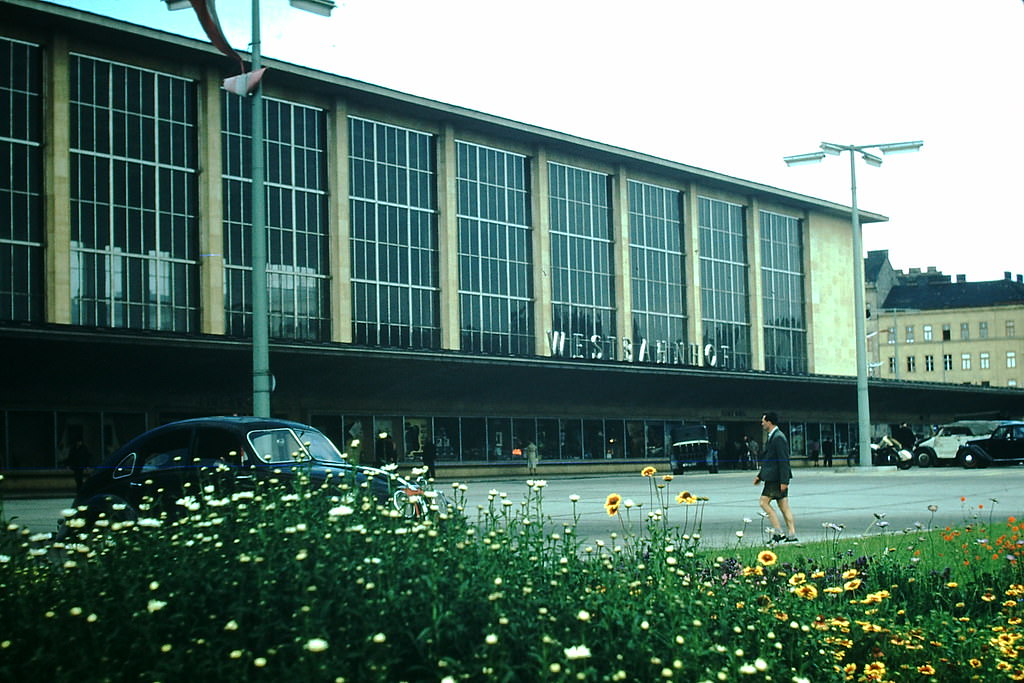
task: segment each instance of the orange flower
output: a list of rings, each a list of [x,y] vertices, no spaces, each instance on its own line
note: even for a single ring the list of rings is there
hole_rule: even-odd
[[[691,505],[699,500],[688,491],[682,491],[677,495],[676,499],[677,503]]]
[[[882,680],[885,678],[886,668],[884,663],[879,661],[868,663],[864,668],[863,675],[866,680]]]
[[[935,668],[929,664],[925,664],[917,667],[918,672],[924,675],[933,675],[937,672]]]
[[[764,550],[758,556],[758,562],[764,566],[774,566],[778,560],[778,556],[773,552],[769,550]]]
[[[651,466],[647,466],[641,471],[641,475],[645,477],[652,477],[657,473],[657,469]]]
[[[608,515],[612,517],[616,515],[622,502],[622,498],[618,493],[609,494],[604,505]]]
[[[806,576],[803,572],[798,572],[790,577],[787,582],[792,586],[798,586],[806,582]]]

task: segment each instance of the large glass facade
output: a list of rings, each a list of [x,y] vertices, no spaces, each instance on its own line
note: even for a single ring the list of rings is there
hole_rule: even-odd
[[[588,340],[591,336],[608,337],[615,335],[614,281],[609,193],[609,177],[605,174],[549,162],[552,305],[553,329],[568,336],[581,335]]]
[[[36,45],[0,37],[0,320],[35,322],[43,320],[43,283],[42,141],[42,104],[41,49]]]
[[[178,77],[76,54],[70,56],[71,286],[72,322],[78,325],[191,332],[196,329],[197,285],[196,95],[194,83]]]
[[[267,279],[270,334],[274,338],[318,341],[330,338],[328,297],[329,281],[327,198],[326,120],[323,110],[265,97],[264,101],[265,153],[265,215],[267,234]],[[246,99],[222,91],[222,134],[226,324],[229,335],[251,336],[252,307],[251,294],[251,160],[252,108]]]
[[[730,369],[750,369],[751,358],[750,325],[749,321],[747,239],[743,206],[723,201],[699,197],[699,226],[703,344],[716,346],[720,358],[727,356]]]
[[[353,340],[362,344],[411,348],[440,348],[437,217],[435,178],[434,139],[430,134],[350,116],[350,197],[352,238]]]
[[[686,343],[685,268],[681,214],[681,192],[645,183],[628,181],[632,307],[632,333],[635,343],[642,338],[673,343]]]
[[[795,218],[761,210],[760,215],[761,245],[762,288],[764,326],[765,370],[769,372],[793,374],[807,374],[807,353],[803,255],[801,222]]]
[[[459,289],[462,350],[502,355],[532,355],[534,351],[532,303],[532,263],[527,160],[521,155],[463,142],[457,142],[459,254]]]

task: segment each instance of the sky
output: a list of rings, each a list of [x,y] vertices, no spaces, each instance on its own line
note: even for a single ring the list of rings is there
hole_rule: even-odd
[[[888,222],[864,225],[864,251],[887,249],[893,266],[901,270],[933,266],[948,275],[965,274],[970,281],[1002,279],[1004,272],[1024,273],[1024,4],[1015,0],[583,0],[341,0],[329,19],[291,8],[286,0],[261,0],[261,34],[263,55],[423,97],[846,205],[851,203],[849,157],[828,157],[820,164],[786,167],[783,156],[817,151],[821,141],[854,146],[923,139],[921,152],[886,156],[880,169],[857,162],[858,207],[890,217]],[[58,4],[206,40],[192,10],[168,11],[161,0],[57,0]],[[251,6],[249,0],[218,0],[217,11],[226,36],[234,48],[247,51],[251,35]]]

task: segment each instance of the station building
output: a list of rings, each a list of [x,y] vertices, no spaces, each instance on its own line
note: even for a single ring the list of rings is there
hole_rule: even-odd
[[[849,207],[299,66],[267,60],[264,103],[273,415],[315,424],[362,462],[371,461],[378,434],[391,434],[402,461],[414,461],[423,438],[437,443],[440,470],[516,471],[531,440],[549,470],[629,468],[666,457],[673,425],[704,423],[726,466],[745,434],[756,438],[763,411],[778,411],[798,458],[809,441],[833,437],[840,454],[856,441],[854,266]],[[58,471],[70,445],[81,439],[97,459],[144,429],[185,416],[251,413],[250,101],[220,88],[238,68],[207,43],[34,0],[0,0],[0,349],[0,469],[6,473]],[[968,414],[1024,415],[1022,393],[1008,388],[875,380],[869,385],[873,424],[938,422]],[[886,218],[864,211],[865,223]]]

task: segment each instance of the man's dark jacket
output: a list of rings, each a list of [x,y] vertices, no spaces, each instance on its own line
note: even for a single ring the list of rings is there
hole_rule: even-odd
[[[788,441],[780,429],[776,428],[770,435],[765,446],[761,467],[758,476],[761,481],[768,482],[777,482],[781,484],[788,484],[792,477],[792,472],[790,462],[790,451]]]

